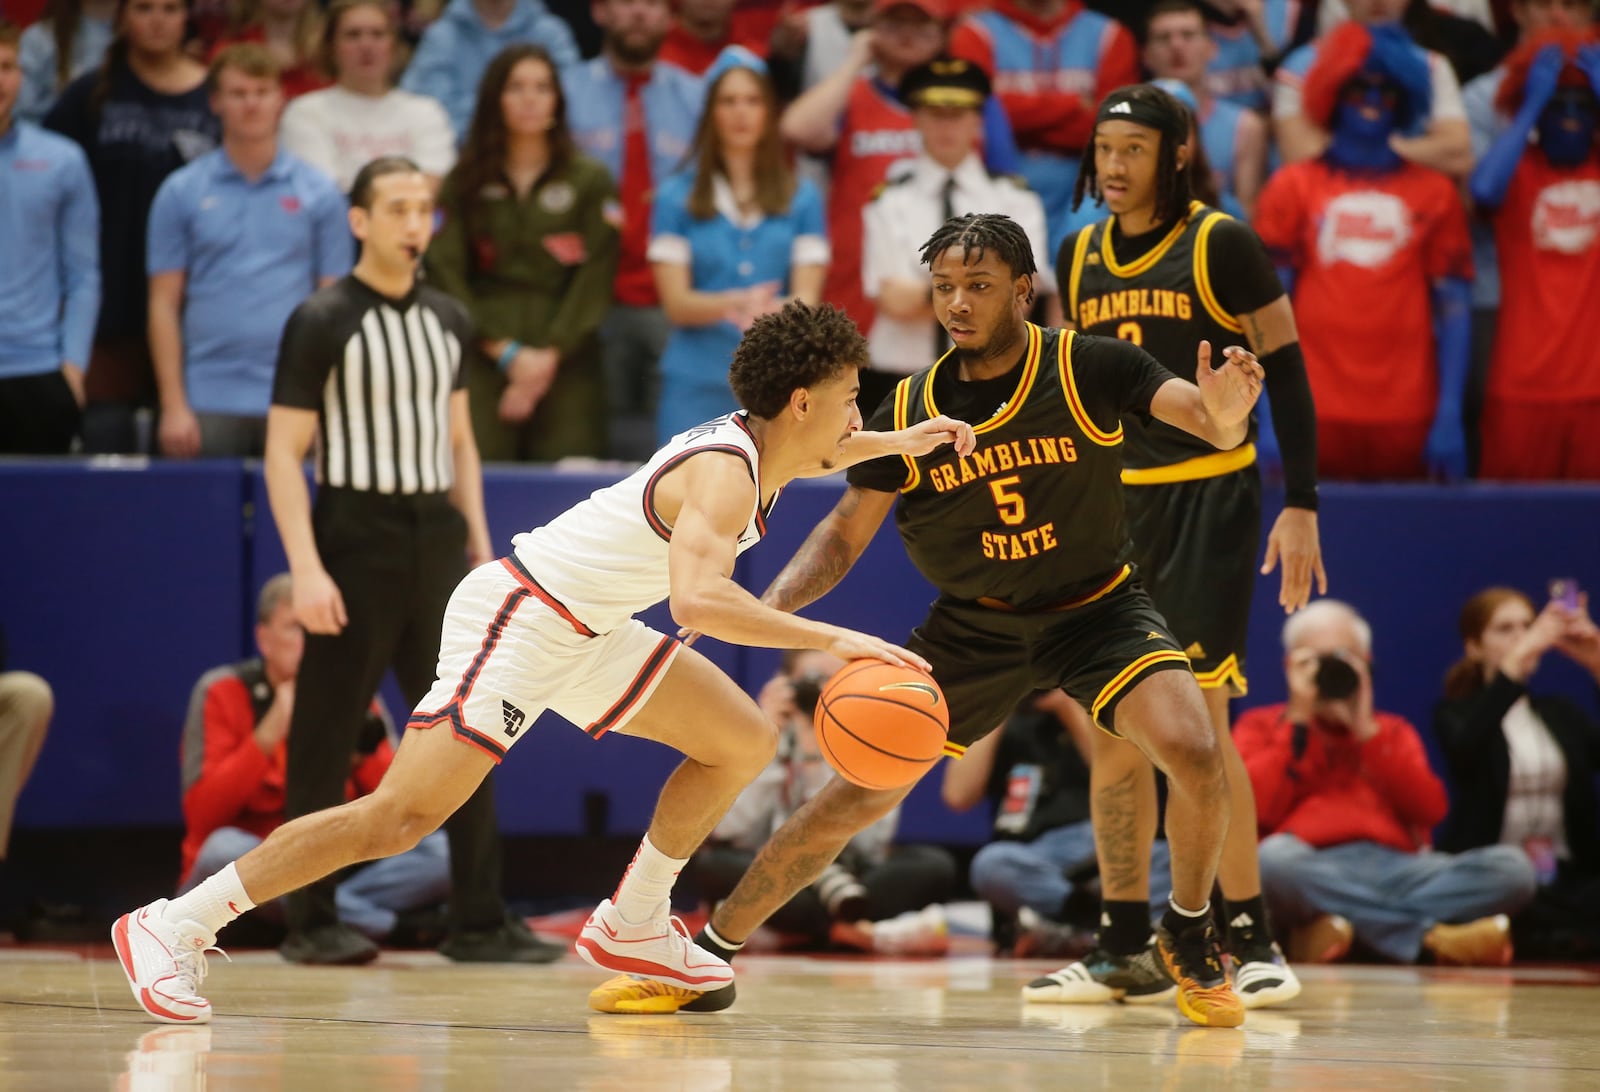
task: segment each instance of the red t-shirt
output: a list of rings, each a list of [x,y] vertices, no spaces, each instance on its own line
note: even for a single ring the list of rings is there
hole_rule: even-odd
[[[919,155],[922,142],[909,113],[892,92],[870,77],[861,77],[850,90],[833,154],[831,184],[828,203],[828,224],[832,256],[824,288],[824,299],[847,312],[864,334],[869,331],[877,310],[865,296],[861,281],[863,212],[877,187],[885,180],[892,164]]]
[[[1376,424],[1431,420],[1436,410],[1438,369],[1433,332],[1431,289],[1439,277],[1471,278],[1471,246],[1465,209],[1454,185],[1443,173],[1410,164],[1383,176],[1349,174],[1318,159],[1287,165],[1274,173],[1260,195],[1252,226],[1275,256],[1295,267],[1293,304],[1319,419],[1343,423]]]
[[[1600,345],[1587,310],[1600,296],[1600,165],[1593,158],[1577,168],[1554,168],[1536,147],[1524,154],[1494,221],[1502,287],[1502,299],[1487,392],[1496,399],[1524,403],[1548,403],[1600,399]]]
[[[657,59],[683,68],[696,75],[703,75],[711,66],[723,48],[732,45],[743,46],[763,58],[767,56],[770,38],[779,16],[778,8],[757,8],[753,9],[737,9],[730,15],[728,35],[723,41],[710,43],[687,33],[675,22],[663,41]]]

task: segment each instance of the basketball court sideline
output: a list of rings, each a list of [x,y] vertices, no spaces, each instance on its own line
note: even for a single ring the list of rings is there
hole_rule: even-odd
[[[707,1016],[613,1016],[587,1011],[584,998],[598,976],[574,957],[548,967],[461,966],[432,953],[388,953],[365,969],[289,966],[271,951],[237,952],[231,965],[215,955],[206,986],[218,1013],[209,1027],[154,1024],[138,1011],[107,945],[78,951],[0,948],[0,1087],[12,1092],[67,1089],[190,1090],[547,1088],[583,1091],[673,1089],[685,1092],[863,1089],[952,1090],[1054,1088],[1353,1088],[1588,1089],[1600,1086],[1600,1043],[1593,1034],[1600,972],[1581,969],[1440,970],[1380,967],[1304,967],[1305,993],[1289,1007],[1251,1012],[1242,1030],[1190,1026],[1172,1007],[1023,1005],[1017,990],[1052,964],[981,956],[907,960],[751,956],[740,959],[740,999],[733,1011]]]

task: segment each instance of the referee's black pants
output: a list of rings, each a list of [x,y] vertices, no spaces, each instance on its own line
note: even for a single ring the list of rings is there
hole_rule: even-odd
[[[452,591],[465,573],[466,521],[444,494],[404,496],[322,487],[313,507],[314,536],[325,568],[341,592],[349,622],[338,636],[306,634],[288,741],[286,815],[290,819],[343,803],[354,750],[367,707],[391,665],[409,707],[417,706],[435,679],[443,615]],[[452,888],[449,923],[450,931],[492,929],[503,925],[506,912],[501,891],[501,850],[493,798],[493,779],[489,776],[445,824],[450,847]],[[287,925],[296,932],[337,922],[334,893],[338,877],[329,877],[289,896]]]

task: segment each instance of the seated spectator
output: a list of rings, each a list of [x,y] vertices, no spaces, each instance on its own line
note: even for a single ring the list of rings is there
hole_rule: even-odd
[[[86,403],[82,428],[85,451],[93,454],[150,450],[135,422],[155,401],[155,385],[147,338],[146,240],[148,211],[158,189],[169,174],[215,147],[219,132],[205,85],[206,69],[183,53],[185,10],[182,0],[118,0],[116,34],[101,66],[71,83],[46,117],[44,125],[82,146],[95,180],[100,213],[101,306],[86,381]]]
[[[54,710],[54,695],[47,681],[32,673],[18,670],[6,670],[6,649],[4,631],[0,629],[0,931],[4,931],[26,912],[24,895],[6,865],[16,804],[40,753]]]
[[[1018,708],[1001,728],[969,747],[962,759],[945,763],[941,797],[949,808],[962,813],[984,799],[993,806],[993,841],[982,847],[972,859],[969,878],[976,893],[991,905],[997,926],[1026,908],[1039,924],[1017,931],[1016,956],[1077,956],[1089,949],[1100,906],[1099,893],[1084,889],[1096,871],[1097,855],[1089,801],[1090,734],[1095,730],[1081,706],[1058,690],[1042,692]],[[1165,840],[1157,840],[1152,848],[1149,899],[1152,922],[1166,911],[1171,887],[1169,848]],[[1043,993],[1056,992],[1041,982],[1024,991],[1030,1000],[1047,1000]]]
[[[809,946],[835,945],[889,954],[913,955],[942,954],[949,946],[942,906],[955,889],[956,865],[949,853],[939,846],[893,844],[899,817],[898,807],[853,837],[825,873],[767,919],[771,929],[800,938]],[[844,662],[822,651],[793,650],[786,652],[779,672],[763,688],[757,702],[780,729],[778,752],[772,763],[743,791],[688,866],[702,895],[713,903],[727,897],[773,832],[834,776],[818,748],[812,717],[824,683]]]
[[[214,109],[222,123],[222,147],[173,173],[162,185],[150,210],[148,251],[150,348],[160,392],[160,451],[172,456],[262,456],[275,367],[284,324],[297,306],[316,289],[332,283],[350,269],[353,247],[346,219],[346,205],[332,179],[279,147],[277,133],[283,99],[276,62],[263,46],[248,44],[226,47],[214,60],[208,80]]]
[[[1371,681],[1371,628],[1351,606],[1335,600],[1319,600],[1291,616],[1283,631],[1289,703],[1249,710],[1234,725],[1234,737],[1252,781],[1261,831],[1260,864],[1264,897],[1274,921],[1291,931],[1289,959],[1295,962],[1331,962],[1344,957],[1354,940],[1397,963],[1414,963],[1425,951],[1441,964],[1498,965],[1511,961],[1512,945],[1508,918],[1533,899],[1535,870],[1521,848],[1494,844],[1456,854],[1429,851],[1429,831],[1445,817],[1448,806],[1444,785],[1430,767],[1416,729],[1399,715],[1377,711]]]
[[[606,452],[607,402],[596,336],[609,305],[616,266],[621,212],[610,176],[598,162],[576,151],[566,122],[566,102],[559,74],[548,53],[537,45],[516,45],[494,58],[486,72],[461,159],[442,186],[439,205],[444,221],[426,255],[431,283],[468,305],[481,348],[464,362],[475,438],[484,461],[552,461],[572,455],[603,457]]]
[[[569,123],[578,147],[605,165],[618,186],[622,220],[612,303],[600,328],[601,358],[607,390],[610,457],[642,463],[654,453],[660,358],[670,333],[647,257],[655,185],[679,168],[690,148],[703,100],[702,80],[658,58],[671,18],[668,0],[597,0],[592,9],[602,32],[601,55],[566,71],[561,78],[568,95]]]
[[[206,671],[193,690],[181,746],[183,805],[186,826],[178,894],[183,894],[260,843],[285,820],[287,743],[304,634],[294,615],[289,573],[269,579],[259,595],[255,636],[259,657]],[[361,866],[338,884],[336,898],[340,920],[376,942],[390,937],[399,915],[444,903],[451,893],[449,851],[445,832],[435,831],[406,853]],[[347,800],[373,792],[393,759],[392,727],[376,699],[350,763]]]
[[[674,0],[675,18],[661,48],[660,59],[698,76],[703,75],[713,64],[723,49],[731,45],[741,46],[764,58],[767,52],[768,40],[776,20],[776,9],[737,4],[735,0]]]
[[[22,89],[15,108],[17,118],[32,122],[41,120],[67,85],[73,80],[101,64],[113,34],[112,19],[117,0],[51,0],[42,19],[22,31],[20,46]]]
[[[1441,172],[1402,159],[1395,140],[1426,112],[1428,81],[1424,61],[1392,26],[1344,25],[1325,43],[1305,81],[1305,114],[1333,135],[1320,156],[1275,171],[1261,193],[1253,225],[1290,286],[1316,402],[1320,477],[1364,480],[1432,477],[1454,480],[1465,476],[1466,454],[1462,409],[1470,352],[1471,247],[1464,208],[1455,184]]]
[[[1492,223],[1482,215],[1473,217],[1471,223],[1474,250],[1472,362],[1466,394],[1465,421],[1468,444],[1474,470],[1480,465],[1480,428],[1486,379],[1497,326],[1501,299],[1501,281]],[[1472,80],[1463,89],[1464,104],[1471,131],[1474,160],[1481,162],[1510,119],[1499,110],[1495,102],[1508,70],[1504,60],[1492,70]],[[1518,44],[1543,31],[1555,29],[1588,29],[1595,16],[1594,0],[1511,0],[1509,13],[1515,24]]]
[[[1162,0],[1150,13],[1146,26],[1143,54],[1144,65],[1157,80],[1179,80],[1188,91],[1189,105],[1196,118],[1200,140],[1205,149],[1225,212],[1244,218],[1250,217],[1265,174],[1268,140],[1266,124],[1254,110],[1211,92],[1212,63],[1218,55],[1218,45],[1208,33],[1205,17],[1197,0]]]
[[[896,174],[867,205],[862,214],[862,287],[878,311],[869,336],[872,367],[861,370],[861,390],[856,401],[866,419],[902,377],[927,367],[950,346],[933,313],[928,270],[920,253],[923,244],[949,217],[984,211],[1009,215],[1024,229],[1034,248],[1036,292],[1059,315],[1054,273],[1047,250],[1044,210],[1037,196],[1018,180],[990,176],[981,159],[982,110],[990,94],[989,78],[970,61],[942,58],[909,71],[897,91],[912,113],[923,151],[916,158],[896,166]]]
[[[768,61],[775,87],[782,101],[789,101],[820,83],[850,57],[852,37],[870,27],[875,0],[831,0],[791,13],[778,21],[769,43]]]
[[[570,27],[539,0],[452,0],[441,17],[427,28],[401,81],[402,89],[432,97],[444,106],[458,140],[464,140],[482,79],[491,60],[512,44],[534,44],[544,47],[559,72],[579,62],[581,58]]]
[[[794,177],[778,134],[775,98],[760,57],[731,46],[707,74],[705,104],[694,139],[689,168],[658,185],[648,254],[665,313],[674,326],[661,362],[662,385],[657,416],[658,443],[663,443],[678,432],[732,411],[737,406],[726,375],[742,331],[758,316],[778,310],[791,298],[817,305],[830,257],[819,194],[809,181]]]
[[[282,118],[281,139],[286,150],[332,177],[346,194],[364,164],[387,155],[412,159],[437,185],[456,160],[455,137],[443,108],[435,100],[395,88],[392,81],[398,66],[396,29],[385,0],[334,0],[328,10],[323,32],[322,58],[336,85],[300,96],[288,105]]]
[[[1205,87],[1209,97],[1264,114],[1270,106],[1270,72],[1276,67],[1294,37],[1301,3],[1297,0],[1209,0],[1206,4],[1206,28],[1215,48],[1206,68]],[[1187,10],[1191,0],[1159,0],[1147,17],[1147,24],[1164,10]]]
[[[330,81],[321,61],[322,19],[320,6],[312,0],[242,0],[234,23],[211,51],[212,60],[223,49],[240,42],[263,45],[278,65],[284,98],[288,100],[328,86]]]
[[[1529,683],[1545,654],[1554,649],[1573,661],[1600,684],[1600,634],[1589,615],[1586,598],[1573,610],[1554,598],[1538,612],[1526,596],[1509,588],[1488,588],[1468,600],[1459,617],[1465,656],[1449,671],[1434,721],[1454,791],[1453,808],[1439,838],[1439,848],[1456,853],[1496,845],[1522,849],[1532,862],[1539,885],[1532,904],[1511,920],[1517,952],[1526,959],[1585,960],[1600,957],[1600,842],[1597,827],[1595,772],[1600,755],[1600,722],[1564,697],[1531,693]]]
[[[1397,22],[1407,7],[1406,0],[1348,0],[1351,23],[1367,28],[1386,27],[1385,48],[1410,53],[1426,65],[1428,94],[1418,95],[1408,123],[1391,136],[1391,147],[1404,160],[1462,179],[1472,168],[1471,138],[1457,78],[1446,58],[1418,46]],[[1349,55],[1352,38],[1342,26],[1317,40],[1292,51],[1275,72],[1272,111],[1275,142],[1284,162],[1291,163],[1316,158],[1325,152],[1331,139],[1327,118],[1320,119],[1304,108],[1304,81],[1314,62],[1322,58],[1330,43],[1335,54]],[[1388,67],[1394,69],[1400,60],[1393,57]]]
[[[995,0],[991,10],[980,11],[961,20],[951,32],[949,52],[975,62],[990,75],[999,101],[1009,120],[1021,153],[1020,172],[1043,203],[1049,227],[1048,253],[1056,253],[1070,229],[1068,221],[1080,159],[1092,136],[1096,109],[1107,93],[1139,80],[1138,48],[1131,32],[1109,17],[1068,0]]]
[[[823,291],[823,299],[844,310],[864,333],[869,333],[876,313],[862,290],[861,212],[896,164],[920,152],[920,138],[909,111],[899,98],[897,88],[904,74],[944,53],[946,8],[942,0],[874,0],[871,27],[853,36],[846,61],[783,111],[780,128],[783,138],[808,154],[828,158],[827,224],[834,248]],[[994,174],[1015,174],[1020,166],[1012,132],[998,97],[991,96],[984,106],[984,162]]]
[[[1493,221],[1502,282],[1498,327],[1487,379],[1482,427],[1482,477],[1508,480],[1600,479],[1600,345],[1582,304],[1600,293],[1600,165],[1594,154],[1600,80],[1600,45],[1580,31],[1553,31],[1533,38],[1518,49],[1497,99],[1503,113],[1514,116],[1471,177],[1471,196]]]
[[[93,182],[83,151],[71,141],[17,117],[14,110],[22,80],[18,59],[18,31],[0,18],[0,178],[6,179],[0,204],[0,302],[0,432],[0,454],[66,454],[78,432],[87,366],[99,302],[98,211]]]

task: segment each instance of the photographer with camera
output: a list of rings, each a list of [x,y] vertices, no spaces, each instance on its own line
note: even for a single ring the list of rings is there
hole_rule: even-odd
[[[1430,832],[1449,810],[1445,787],[1430,767],[1417,730],[1402,717],[1374,709],[1370,625],[1348,604],[1324,598],[1290,617],[1283,631],[1289,702],[1246,712],[1235,725],[1233,733],[1254,787],[1261,833],[1260,859],[1265,900],[1277,923],[1290,929],[1290,960],[1300,962],[1332,962],[1344,957],[1355,940],[1388,960],[1411,964],[1427,951],[1439,964],[1501,965],[1510,961],[1512,950],[1508,918],[1532,899],[1536,880],[1527,856],[1516,847],[1492,845],[1453,855],[1430,850]]]
[[[938,846],[892,844],[899,818],[898,808],[857,834],[820,877],[771,917],[769,927],[813,947],[832,945],[889,954],[918,955],[943,954],[949,946],[942,906],[954,890],[958,870],[950,853]],[[818,650],[789,650],[758,697],[758,705],[780,728],[778,751],[773,761],[741,794],[688,866],[700,893],[713,905],[732,891],[760,848],[785,820],[832,778],[832,771],[819,752],[813,717],[823,686],[844,661]]]
[[[1580,705],[1559,695],[1530,692],[1529,683],[1547,652],[1558,651],[1600,684],[1600,634],[1574,581],[1551,581],[1551,599],[1539,611],[1524,593],[1508,587],[1489,587],[1466,601],[1458,621],[1465,655],[1448,673],[1434,721],[1454,790],[1454,804],[1439,840],[1441,848],[1456,852],[1497,845],[1524,851],[1535,870],[1539,886],[1532,904],[1511,921],[1516,950],[1527,959],[1593,959],[1600,955],[1600,841],[1597,837],[1595,771],[1600,759],[1600,723]]]

